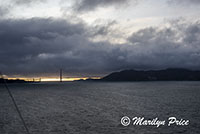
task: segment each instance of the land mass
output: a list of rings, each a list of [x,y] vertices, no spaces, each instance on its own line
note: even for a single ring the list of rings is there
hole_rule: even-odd
[[[172,68],[168,68],[170,69],[160,70],[146,70],[148,71],[140,70],[126,70],[118,72],[115,72],[108,75],[99,80],[100,81],[200,81],[200,71],[188,70],[189,69]]]
[[[18,79],[14,80],[11,80],[0,78],[0,83],[6,83],[4,82],[9,83],[28,83],[28,81]]]

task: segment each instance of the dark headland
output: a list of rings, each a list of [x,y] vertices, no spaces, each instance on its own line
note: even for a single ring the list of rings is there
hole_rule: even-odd
[[[200,81],[200,71],[188,70],[189,69],[171,68],[170,69],[160,70],[146,70],[148,71],[140,70],[126,70],[118,72],[115,72],[108,75],[104,77],[97,81]]]
[[[18,79],[14,80],[11,80],[0,78],[0,83],[28,83],[28,81]]]

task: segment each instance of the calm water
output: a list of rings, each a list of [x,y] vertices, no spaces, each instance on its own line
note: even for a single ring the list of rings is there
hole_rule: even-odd
[[[111,83],[67,82],[65,83],[51,83],[29,84],[10,84],[9,86],[14,96],[28,126],[32,134],[175,134],[179,133],[190,134],[200,134],[200,82],[135,82]],[[0,85],[0,134],[25,134],[24,129],[11,100],[8,95],[3,85]],[[161,120],[166,120],[172,116],[179,118],[187,119],[191,120],[189,126],[176,126],[168,127],[167,125],[157,128],[154,126],[135,126],[131,125],[127,127],[122,126],[120,122],[121,118],[126,115],[132,117],[138,116],[139,117],[144,117],[148,119],[152,119],[157,117]]]

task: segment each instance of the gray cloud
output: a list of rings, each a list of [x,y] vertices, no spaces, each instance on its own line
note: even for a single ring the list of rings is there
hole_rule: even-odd
[[[182,5],[189,4],[200,4],[200,1],[198,0],[168,0],[168,3],[171,4],[177,4],[179,5],[184,4]]]
[[[1,17],[4,16],[9,13],[9,11],[7,7],[1,7],[0,5],[0,15]]]
[[[140,65],[144,65],[147,67],[161,68],[174,67],[179,67],[192,68],[199,69],[200,65],[200,59],[199,61],[200,55],[200,22],[195,22],[197,23],[185,25],[177,24],[172,24],[172,27],[167,28],[160,30],[156,28],[149,28],[141,30],[129,37],[129,41],[134,45],[135,50],[136,51],[129,56],[133,58],[133,59],[139,56],[142,64],[138,64]]]
[[[99,7],[105,7],[113,5],[121,5],[128,4],[126,3],[130,0],[77,0],[77,1],[74,7],[76,11],[81,11],[81,12],[85,11],[89,11],[94,10]]]
[[[24,5],[31,4],[37,2],[45,2],[47,0],[14,0],[14,3],[20,5]]]
[[[6,15],[6,17],[10,15],[10,13],[12,14],[14,8],[15,10],[15,7],[20,6],[31,6],[29,5],[41,2],[45,2],[47,0],[10,0],[12,1],[8,1],[8,3],[0,5],[0,17],[5,17]]]
[[[102,35],[107,36],[105,35],[109,34],[110,30],[113,25],[117,24],[117,21],[112,21],[114,20],[110,21],[106,22],[108,23],[102,24],[97,24],[93,27],[95,28],[90,29],[93,31],[90,31],[91,34],[95,36],[96,35]]]
[[[0,70],[6,74],[35,75],[41,75],[54,74],[59,68],[63,68],[68,75],[83,75],[88,76],[96,74],[99,75],[118,70],[134,68],[141,69],[157,69],[173,67],[178,67],[195,69],[199,69],[200,65],[200,24],[199,22],[183,24],[179,23],[173,23],[170,27],[162,29],[156,28],[146,28],[134,33],[127,39],[128,43],[119,45],[109,43],[105,41],[93,42],[88,39],[96,35],[89,34],[90,30],[94,32],[95,27],[89,27],[83,24],[84,23],[72,24],[65,20],[33,18],[34,19],[21,20],[1,20],[0,23]],[[102,32],[98,28],[96,33],[106,34],[106,30]]]

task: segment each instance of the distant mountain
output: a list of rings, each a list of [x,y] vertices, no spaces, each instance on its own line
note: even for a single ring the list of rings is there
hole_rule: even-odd
[[[120,72],[116,72],[112,73],[107,76],[104,77],[100,80],[105,81],[200,81],[200,71],[194,71],[186,69],[174,68],[169,68],[171,69],[161,70],[150,70],[146,71],[136,70],[125,70]]]
[[[27,83],[27,81],[23,80],[15,79],[17,80],[12,80],[4,79],[0,78],[0,83],[6,83],[4,82],[9,83]]]

